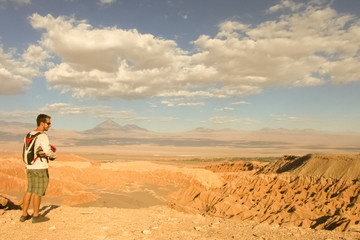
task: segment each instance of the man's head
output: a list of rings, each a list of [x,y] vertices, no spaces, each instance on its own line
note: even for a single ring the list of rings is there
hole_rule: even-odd
[[[36,120],[37,122],[37,126],[38,128],[41,127],[43,128],[43,130],[47,131],[51,124],[51,120],[50,122],[51,117],[45,114],[39,114]]]

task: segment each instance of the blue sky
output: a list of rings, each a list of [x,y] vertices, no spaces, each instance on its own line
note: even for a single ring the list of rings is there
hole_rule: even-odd
[[[312,129],[327,131],[360,132],[360,17],[360,0],[315,0],[311,1],[273,0],[255,0],[251,1],[235,0],[162,0],[96,0],[92,1],[78,0],[0,0],[0,120],[27,122],[33,122],[38,113],[46,113],[52,116],[53,128],[60,129],[87,130],[107,119],[111,119],[122,125],[133,124],[155,131],[164,132],[179,132],[201,127],[216,129],[231,128],[241,130],[256,130],[264,128]]]

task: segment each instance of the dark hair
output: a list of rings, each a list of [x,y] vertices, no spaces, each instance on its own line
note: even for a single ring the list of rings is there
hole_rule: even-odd
[[[45,123],[47,118],[49,118],[50,120],[51,117],[45,114],[39,114],[37,117],[36,122],[37,120],[37,126],[40,126],[40,123],[43,122]]]

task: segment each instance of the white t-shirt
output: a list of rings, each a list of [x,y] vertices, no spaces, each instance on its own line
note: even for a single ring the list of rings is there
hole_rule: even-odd
[[[36,139],[34,147],[35,151],[41,146],[43,150],[46,155],[47,156],[51,158],[56,158],[56,153],[54,153],[51,149],[48,137],[46,133],[44,132],[41,133],[43,134],[39,134]],[[31,165],[27,165],[27,169],[47,169],[48,167],[48,162],[47,158],[44,158],[38,157],[35,162]],[[39,131],[33,131],[29,134],[33,135],[37,133]]]

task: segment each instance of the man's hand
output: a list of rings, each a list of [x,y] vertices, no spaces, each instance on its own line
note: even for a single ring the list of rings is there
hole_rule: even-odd
[[[39,157],[47,157],[46,153],[44,152],[41,146],[40,145],[36,152],[36,155]],[[51,151],[55,153],[56,152],[56,148],[52,145],[50,145],[51,149]],[[52,161],[55,160],[56,157],[51,157],[53,158],[50,158],[48,159]]]

